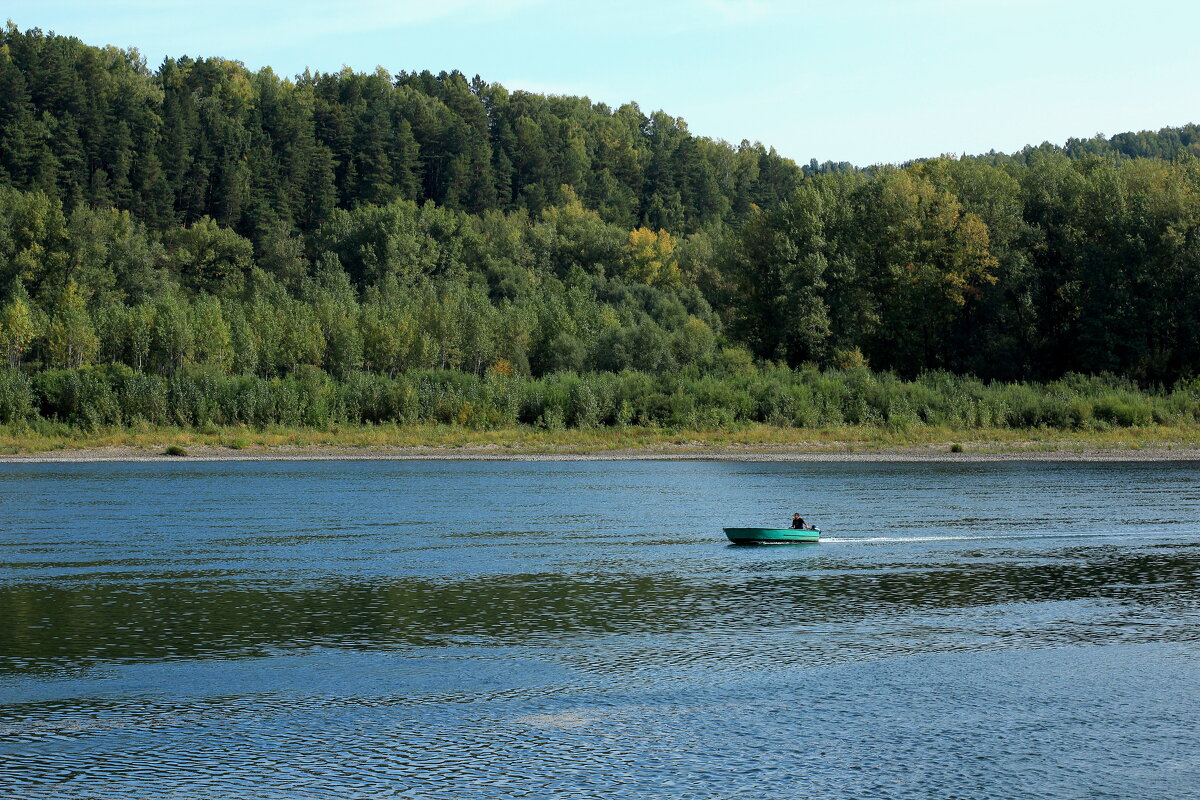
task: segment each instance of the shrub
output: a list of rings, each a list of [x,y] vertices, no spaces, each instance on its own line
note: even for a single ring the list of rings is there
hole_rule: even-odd
[[[571,425],[577,428],[584,429],[596,427],[600,421],[600,405],[595,393],[585,380],[577,380],[571,387],[569,393],[569,420]]]
[[[1122,397],[1108,395],[1097,401],[1094,410],[1096,418],[1119,427],[1130,427],[1149,424],[1154,418],[1149,404],[1144,398]]]
[[[17,369],[1,368],[0,373],[0,424],[12,424],[26,421],[34,415],[34,395],[30,380]]]
[[[106,425],[120,426],[125,423],[118,400],[111,383],[113,377],[102,370],[80,369],[76,370],[52,370],[36,374],[32,382],[37,404],[43,417],[55,419],[88,429],[93,429]]]

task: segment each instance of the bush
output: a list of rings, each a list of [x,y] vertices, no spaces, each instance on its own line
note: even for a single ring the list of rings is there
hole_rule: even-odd
[[[569,420],[571,425],[577,428],[584,429],[596,427],[600,422],[600,404],[595,393],[585,380],[576,380],[569,390]]]
[[[34,402],[34,393],[29,379],[17,369],[1,368],[0,373],[0,424],[11,424],[24,422],[35,415]]]
[[[1119,397],[1110,395],[1102,398],[1095,404],[1094,413],[1097,419],[1119,427],[1130,427],[1150,424],[1154,418],[1149,402],[1144,398],[1126,397]]]
[[[120,380],[120,373],[108,374],[103,370],[80,369],[76,370],[52,370],[39,373],[33,378],[32,385],[41,416],[48,419],[55,419],[86,429],[95,429],[106,425],[119,426],[126,424],[113,384]]]

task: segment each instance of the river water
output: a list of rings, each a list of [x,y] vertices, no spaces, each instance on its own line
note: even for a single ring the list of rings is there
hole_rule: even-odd
[[[1184,798],[1200,789],[1200,465],[1189,463],[804,464],[636,462],[170,462],[123,464],[0,464],[0,798],[256,798]],[[795,510],[825,529],[821,545],[729,547],[721,525],[786,524]]]

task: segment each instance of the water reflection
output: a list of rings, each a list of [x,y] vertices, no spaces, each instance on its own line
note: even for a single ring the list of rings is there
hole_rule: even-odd
[[[718,569],[696,577],[669,573],[559,573],[477,576],[457,580],[401,579],[291,586],[245,586],[223,578],[196,583],[195,577],[151,572],[137,585],[92,574],[85,585],[15,583],[0,587],[0,617],[11,622],[0,630],[0,672],[73,668],[91,661],[248,656],[274,649],[325,646],[374,649],[471,641],[498,646],[583,636],[668,634],[687,630],[711,632],[853,622],[865,618],[893,621],[904,613],[939,614],[1007,604],[1094,600],[1140,605],[1165,610],[1192,606],[1200,595],[1200,547],[1180,546],[1129,552],[1113,547],[1056,549],[1034,555],[1006,549],[964,552],[958,562],[857,564],[854,560],[826,562],[818,569],[780,569],[779,563],[745,573]]]

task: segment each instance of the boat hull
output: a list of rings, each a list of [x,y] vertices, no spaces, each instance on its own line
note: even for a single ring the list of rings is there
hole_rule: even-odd
[[[750,528],[723,528],[727,537],[733,544],[774,544],[797,543],[819,543],[820,529],[806,530],[790,529]]]

